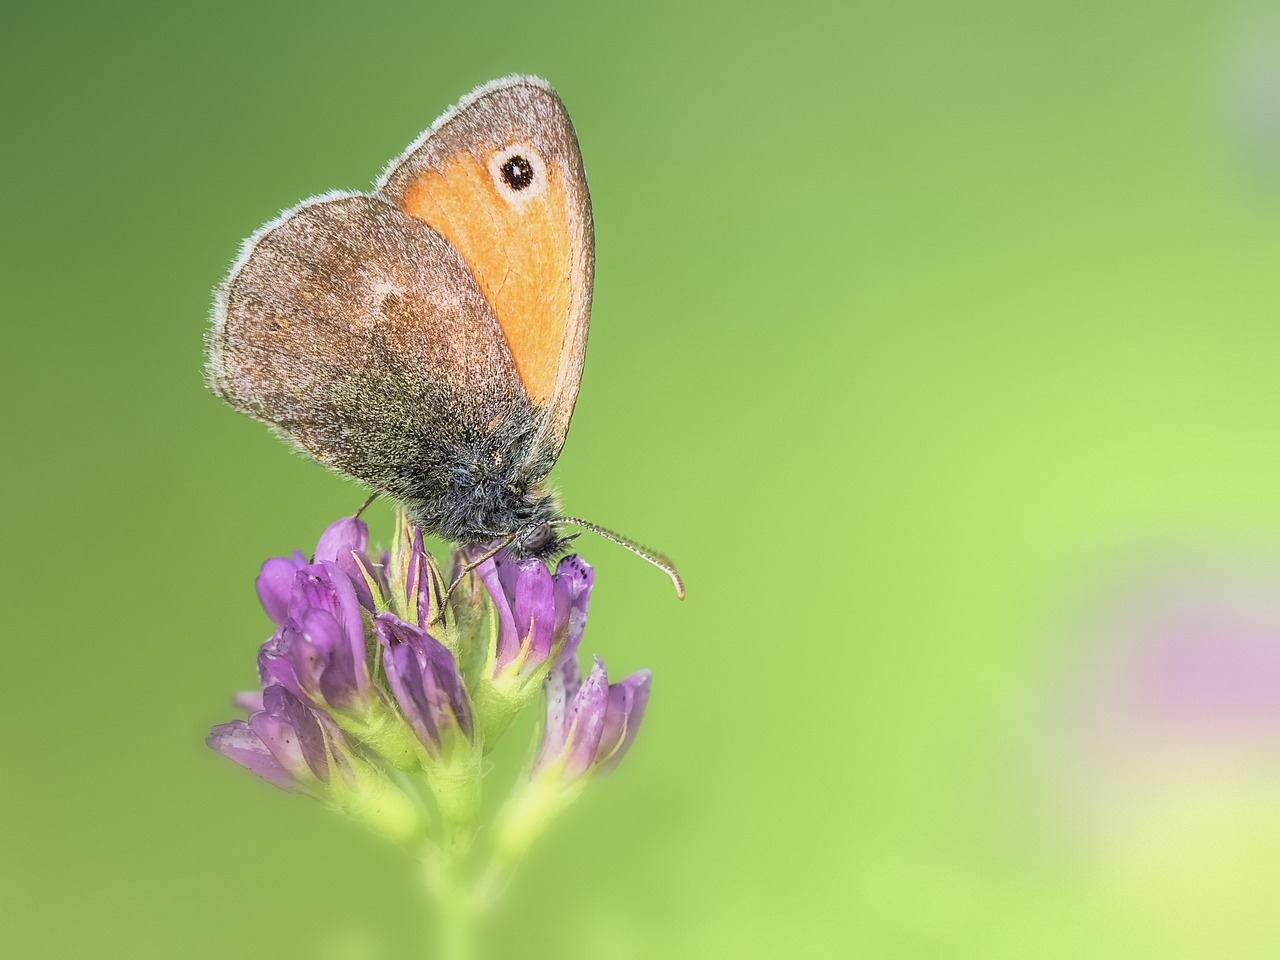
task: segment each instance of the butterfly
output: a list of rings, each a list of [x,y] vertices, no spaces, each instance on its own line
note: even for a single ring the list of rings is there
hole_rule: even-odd
[[[247,238],[226,279],[216,290],[207,349],[207,384],[227,404],[267,424],[308,456],[404,505],[410,520],[425,531],[459,544],[496,543],[514,556],[547,558],[565,549],[564,524],[580,525],[619,543],[665,570],[683,597],[683,584],[667,557],[595,525],[562,515],[557,498],[544,482],[565,443],[583,369],[593,289],[594,243],[591,204],[577,137],[564,105],[550,85],[535,76],[509,76],[479,87],[446,112],[385,169],[371,193],[328,192],[287,210]]]

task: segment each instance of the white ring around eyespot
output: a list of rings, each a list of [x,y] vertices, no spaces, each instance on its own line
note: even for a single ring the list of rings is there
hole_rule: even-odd
[[[540,154],[527,141],[510,145],[492,155],[489,162],[489,169],[494,182],[500,194],[518,208],[523,206],[530,200],[543,194],[546,190],[547,178],[546,167]],[[503,179],[501,169],[504,163],[516,156],[523,158],[531,167],[533,172],[532,182],[525,188],[517,190],[512,187]]]

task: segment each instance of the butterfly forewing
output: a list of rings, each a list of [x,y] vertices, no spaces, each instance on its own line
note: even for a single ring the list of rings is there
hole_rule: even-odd
[[[500,325],[524,391],[535,410],[536,434],[527,451],[531,460],[545,461],[548,470],[563,445],[581,377],[591,303],[594,255],[590,202],[576,135],[560,98],[543,81],[529,77],[511,77],[483,86],[442,117],[390,167],[379,182],[377,195],[428,224],[460,252]]]

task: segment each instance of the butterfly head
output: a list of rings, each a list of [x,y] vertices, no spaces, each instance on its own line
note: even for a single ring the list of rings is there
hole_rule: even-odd
[[[563,553],[570,541],[575,539],[576,535],[565,536],[560,534],[553,520],[537,520],[515,531],[509,553],[516,558],[533,557],[546,560]]]

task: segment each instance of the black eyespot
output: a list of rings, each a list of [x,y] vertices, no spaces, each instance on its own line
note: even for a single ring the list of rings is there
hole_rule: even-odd
[[[531,184],[534,178],[534,169],[531,163],[524,157],[520,155],[514,155],[506,160],[500,167],[500,171],[503,181],[514,190],[523,190]]]

